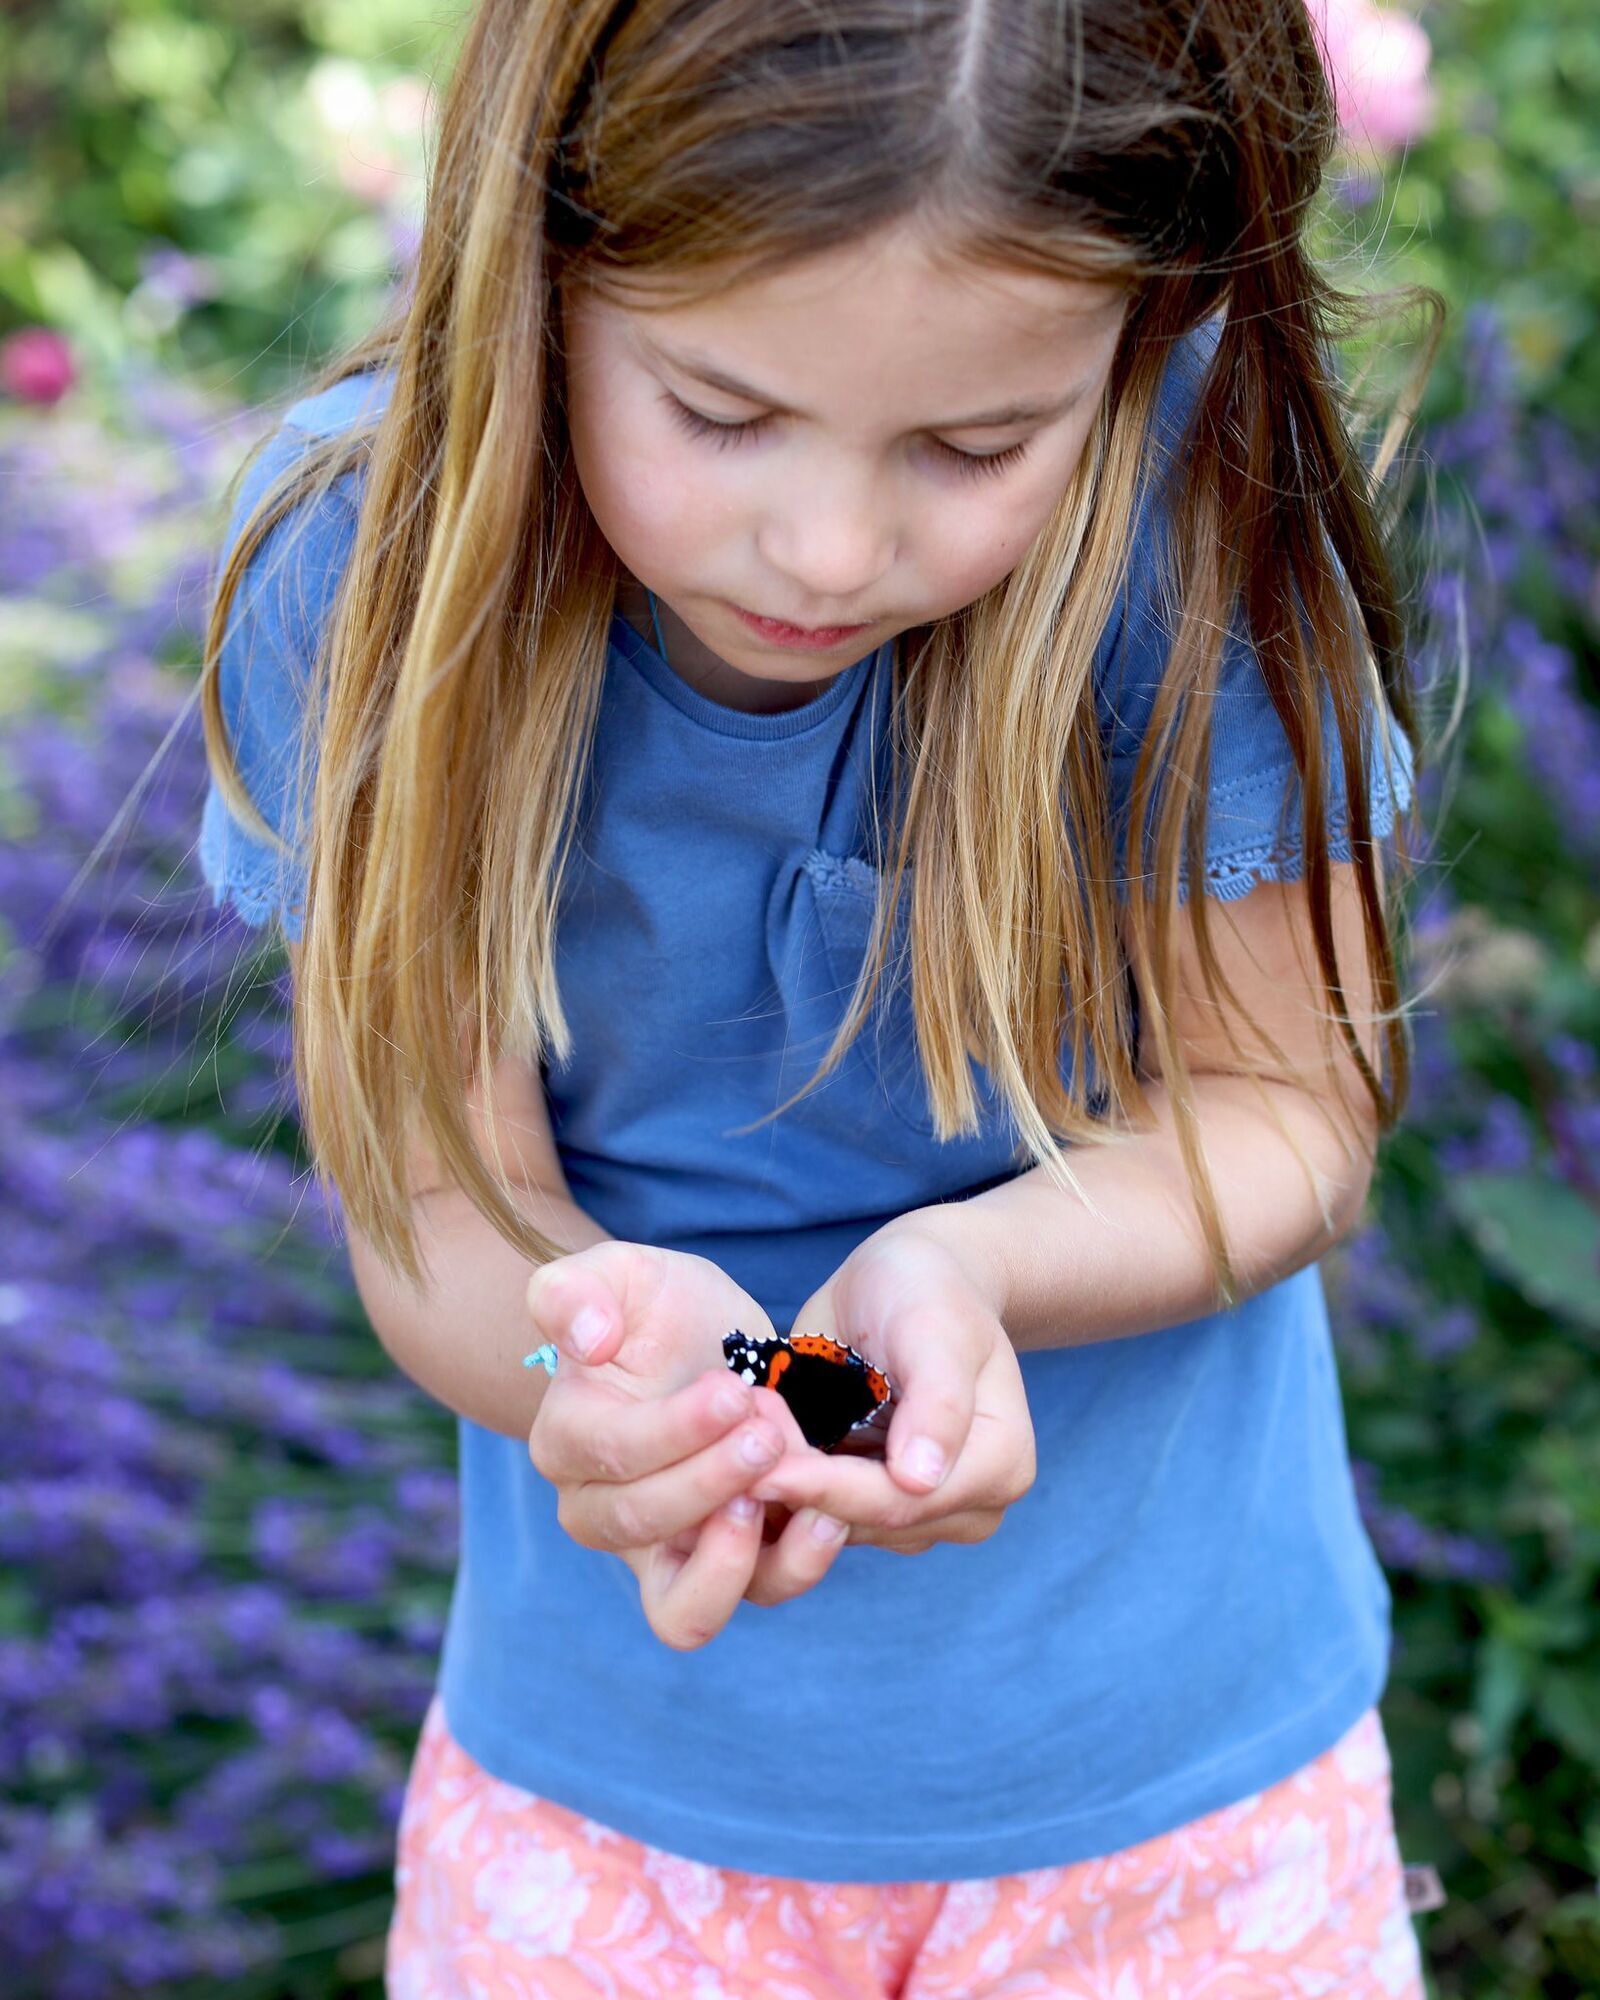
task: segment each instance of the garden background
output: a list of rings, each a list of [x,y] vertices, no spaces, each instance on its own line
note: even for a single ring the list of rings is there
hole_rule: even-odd
[[[306,1176],[287,1102],[283,961],[206,895],[193,857],[205,772],[193,688],[227,482],[262,425],[261,410],[372,321],[407,269],[421,205],[431,101],[462,21],[409,0],[14,0],[0,19],[0,1177],[5,1221],[0,1286],[0,1953],[10,2000],[377,1994],[400,1790],[431,1683],[454,1544],[453,1422],[392,1368],[364,1323],[336,1231]],[[1367,1224],[1324,1262],[1363,1512],[1395,1594],[1397,1640],[1385,1715],[1404,1859],[1438,1868],[1449,1901],[1417,1918],[1436,2000],[1573,2000],[1600,1992],[1600,607],[1596,560],[1600,379],[1600,17],[1590,0],[1444,0],[1405,15],[1342,0],[1325,19],[1350,139],[1317,226],[1342,283],[1435,286],[1451,315],[1423,409],[1405,516],[1434,767],[1422,793],[1431,837],[1410,909],[1416,1080],[1407,1120],[1387,1142]]]

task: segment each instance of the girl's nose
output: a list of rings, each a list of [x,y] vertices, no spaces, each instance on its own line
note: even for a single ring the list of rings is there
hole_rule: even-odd
[[[869,481],[832,480],[827,485],[799,480],[768,517],[757,539],[758,551],[769,567],[789,580],[795,601],[788,607],[802,622],[824,623],[835,617],[843,623],[859,612],[877,614],[869,594],[893,564],[898,534]]]

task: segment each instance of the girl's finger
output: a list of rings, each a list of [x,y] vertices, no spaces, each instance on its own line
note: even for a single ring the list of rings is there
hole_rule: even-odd
[[[888,1530],[910,1529],[930,1510],[941,1513],[949,1511],[943,1496],[915,1496],[897,1483],[883,1461],[857,1456],[818,1453],[811,1455],[789,1455],[750,1487],[757,1499],[779,1501],[796,1510],[809,1507],[842,1519],[854,1527]]]
[[[996,1532],[1004,1518],[1006,1510],[973,1508],[950,1516],[939,1517],[922,1529],[898,1533],[860,1529],[850,1529],[850,1545],[872,1547],[890,1553],[910,1555],[921,1554],[942,1543],[971,1544],[986,1540]]]
[[[873,1535],[914,1532],[970,1509],[1007,1504],[1022,1490],[1013,1478],[1012,1463],[1018,1453],[1016,1428],[986,1414],[975,1426],[958,1467],[939,1489],[921,1496],[907,1491],[894,1479],[885,1463],[867,1458],[826,1453],[788,1454],[770,1472],[750,1486],[754,1498],[779,1502],[793,1508],[812,1507],[848,1522],[853,1529],[870,1530]]]
[[[672,1268],[672,1254],[655,1245],[623,1239],[608,1239],[550,1261],[532,1271],[525,1289],[525,1303],[540,1340],[550,1342],[579,1362],[596,1365],[616,1359],[625,1344],[626,1332],[659,1296]]]
[[[663,1544],[649,1550],[641,1568],[641,1601],[647,1620],[658,1637],[676,1650],[690,1650],[706,1644],[720,1632],[745,1594],[761,1550],[762,1506],[741,1495],[703,1521],[693,1552],[685,1558]]]
[[[892,1418],[884,1456],[892,1477],[906,1491],[919,1496],[938,1491],[966,1445],[974,1418],[976,1377],[972,1370],[952,1362],[943,1372],[933,1365],[920,1372],[914,1370],[901,1382],[899,1401]]]
[[[528,1280],[526,1299],[535,1341],[553,1344],[563,1358],[595,1367],[614,1359],[621,1346],[625,1320],[613,1290],[595,1271],[573,1266],[571,1259],[560,1259],[559,1268],[541,1265]]]
[[[718,1440],[740,1422],[761,1413],[763,1397],[727,1371],[711,1370],[680,1389],[644,1403],[607,1395],[578,1381],[564,1394],[548,1393],[529,1449],[542,1476],[560,1485],[588,1480],[630,1482],[678,1463]]]
[[[781,1460],[784,1449],[783,1437],[775,1425],[753,1418],[709,1446],[659,1471],[631,1481],[583,1480],[562,1492],[561,1523],[581,1545],[615,1552],[669,1541],[740,1495]]]
[[[837,1452],[791,1454],[751,1489],[756,1498],[779,1501],[793,1508],[812,1506],[861,1528],[905,1530],[969,1506],[992,1505],[998,1496],[1008,1503],[1032,1481],[1032,1430],[1020,1384],[1013,1391],[1004,1378],[993,1382],[988,1368],[968,1382],[964,1394],[947,1388],[943,1406],[962,1409],[958,1454],[937,1486],[919,1487],[904,1476],[906,1446],[919,1429],[939,1425],[941,1397],[908,1377],[902,1401],[896,1405],[885,1460]],[[1028,1444],[1027,1480],[1011,1492],[1021,1443]],[[985,1401],[980,1410],[977,1391],[983,1384]]]
[[[819,1582],[845,1545],[849,1532],[847,1524],[808,1508],[795,1513],[775,1540],[761,1547],[745,1595],[756,1605],[773,1606],[799,1596]]]

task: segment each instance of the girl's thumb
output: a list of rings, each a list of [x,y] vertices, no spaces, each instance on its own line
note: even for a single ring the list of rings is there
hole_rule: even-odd
[[[564,1274],[558,1279],[546,1282],[542,1268],[529,1281],[527,1301],[536,1328],[562,1352],[581,1362],[594,1362],[620,1320],[615,1303],[606,1288],[592,1277],[580,1284],[573,1274]]]

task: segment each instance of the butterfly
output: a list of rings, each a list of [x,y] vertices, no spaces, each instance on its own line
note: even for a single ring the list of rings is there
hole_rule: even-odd
[[[804,1335],[749,1338],[736,1329],[723,1337],[724,1358],[729,1369],[754,1386],[772,1388],[785,1399],[808,1443],[821,1450],[831,1450],[852,1433],[885,1426],[894,1392],[889,1378],[846,1344],[822,1335]]]

